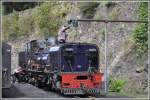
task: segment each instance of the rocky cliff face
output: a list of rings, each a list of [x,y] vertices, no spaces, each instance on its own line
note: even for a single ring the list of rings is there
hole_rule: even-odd
[[[137,24],[133,23],[108,23],[107,26],[108,46],[107,44],[108,50],[107,48],[108,53],[107,54],[108,62],[109,74],[113,77],[119,78],[127,80],[126,86],[124,88],[124,92],[127,93],[131,93],[131,92],[136,94],[140,93],[141,94],[147,94],[148,92],[148,68],[147,66],[148,62],[147,58],[147,53],[140,58],[136,56],[137,54],[134,49],[135,45],[134,41],[132,39],[132,33],[134,29]],[[67,39],[68,42],[82,42],[93,43],[98,45],[100,49],[100,69],[102,69],[103,70],[105,65],[104,61],[105,51],[105,23],[89,22],[79,22],[79,26],[76,28],[72,28],[68,31],[69,35]],[[96,19],[105,19],[120,20],[118,19],[127,20],[137,20],[137,9],[139,5],[139,2],[117,2],[115,3],[100,3],[95,7],[93,8],[94,12],[91,18]],[[24,45],[27,41],[35,39],[41,39],[41,37],[33,34],[29,38],[25,38],[23,37],[9,42],[12,46],[12,67],[13,69],[17,67],[18,65],[18,52],[24,49]],[[65,19],[74,18],[87,18],[87,15],[83,12],[81,8],[77,7],[81,4],[77,3],[72,3],[70,9],[70,11],[65,18]]]
[[[148,83],[148,76],[147,78],[148,72],[148,68],[146,67],[148,63],[147,56],[147,52],[142,58],[138,58],[135,50],[135,44],[133,40],[132,39],[133,30],[134,30],[137,24],[133,23],[108,23],[107,26],[107,31],[108,47],[107,52],[108,50],[107,56],[108,60],[107,61],[108,63],[109,75],[118,78],[122,79],[127,80],[127,84],[124,89],[126,93],[130,91],[130,92],[143,93],[148,93],[148,87],[147,89]],[[79,27],[70,31],[69,32],[69,36],[68,41],[85,42],[90,43],[94,43],[98,45],[100,49],[100,67],[102,70],[105,64],[104,61],[105,49],[104,51],[105,45],[105,28],[106,24],[104,23],[90,22],[79,22]],[[96,11],[94,15],[94,19],[105,19],[120,20],[138,20],[137,10],[139,5],[139,3],[121,2],[119,3],[115,3],[109,6],[109,7],[104,4],[100,4],[96,9]],[[82,18],[86,18],[85,17],[81,12],[76,14],[76,16],[79,16],[82,20]]]

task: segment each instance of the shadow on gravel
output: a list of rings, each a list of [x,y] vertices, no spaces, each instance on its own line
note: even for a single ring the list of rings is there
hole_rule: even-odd
[[[2,89],[2,98],[15,98],[24,97],[25,95],[18,90],[13,84],[10,88],[6,89]]]

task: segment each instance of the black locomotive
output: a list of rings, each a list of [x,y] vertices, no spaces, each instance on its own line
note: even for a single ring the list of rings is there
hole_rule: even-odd
[[[100,73],[99,68],[99,51],[98,47],[94,44],[84,43],[72,43],[56,44],[52,42],[48,41],[52,39],[48,39],[45,41],[41,41],[35,40],[31,41],[28,43],[26,45],[25,51],[19,53],[19,66],[21,66],[25,73],[24,77],[26,77],[26,82],[33,84],[39,87],[48,87],[51,89],[58,90],[63,94],[99,94],[102,87],[103,81],[103,73]]]

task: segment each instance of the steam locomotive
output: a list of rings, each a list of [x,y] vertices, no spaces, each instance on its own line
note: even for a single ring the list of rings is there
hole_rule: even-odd
[[[100,94],[100,91],[103,87],[103,77],[104,77],[103,73],[100,73],[99,68],[99,49],[95,44],[83,43],[69,43],[57,44],[50,41],[53,39],[47,39],[43,41],[34,40],[27,43],[26,44],[25,51],[20,52],[19,55],[19,65],[24,71],[24,77],[26,77],[26,82],[27,82],[34,85],[38,87],[48,87],[53,90],[57,90],[61,92],[61,93],[65,95],[96,94]]]

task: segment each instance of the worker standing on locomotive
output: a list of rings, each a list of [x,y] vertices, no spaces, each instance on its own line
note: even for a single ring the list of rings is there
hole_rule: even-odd
[[[69,26],[64,25],[63,27],[59,29],[58,34],[58,38],[57,39],[59,43],[65,43],[66,41],[66,39],[68,35],[66,31],[71,27]]]

